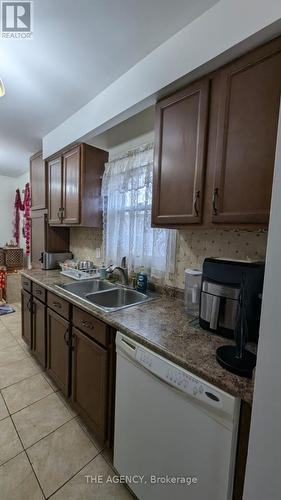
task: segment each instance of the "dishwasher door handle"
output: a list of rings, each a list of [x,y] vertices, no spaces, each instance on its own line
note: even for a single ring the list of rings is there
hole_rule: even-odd
[[[137,347],[134,342],[127,338],[124,338],[122,334],[118,334],[116,341],[116,345],[117,351],[119,350],[123,352],[129,357],[133,359],[135,358],[135,355]]]

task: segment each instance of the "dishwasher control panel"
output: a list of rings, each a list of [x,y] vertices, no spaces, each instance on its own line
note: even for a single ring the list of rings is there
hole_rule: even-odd
[[[220,408],[222,407],[222,402],[219,393],[210,386],[199,380],[191,375],[183,369],[177,367],[168,361],[163,359],[141,347],[137,347],[135,354],[135,359],[143,366],[156,376],[186,394],[190,395],[215,407]]]

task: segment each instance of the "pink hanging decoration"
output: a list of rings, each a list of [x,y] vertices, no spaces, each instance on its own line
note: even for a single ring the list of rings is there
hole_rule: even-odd
[[[20,234],[19,236],[20,218],[20,211],[24,209],[24,207],[21,200],[20,190],[18,189],[17,188],[16,193],[14,205],[14,216],[13,233],[13,237],[15,238],[17,246],[19,246]]]
[[[24,196],[24,204],[23,202],[24,210],[24,215],[25,219],[24,226],[24,231],[26,247],[26,248],[25,252],[28,257],[30,254],[30,241],[31,237],[30,218],[30,204],[31,200],[30,191],[30,186],[28,182],[25,187]]]

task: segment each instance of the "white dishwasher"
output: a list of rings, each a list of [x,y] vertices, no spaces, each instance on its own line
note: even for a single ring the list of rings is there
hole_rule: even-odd
[[[116,395],[114,453],[114,466],[134,493],[141,500],[231,500],[232,494],[238,424],[239,418],[240,400],[231,396],[158,355],[118,332],[116,340],[117,352]]]

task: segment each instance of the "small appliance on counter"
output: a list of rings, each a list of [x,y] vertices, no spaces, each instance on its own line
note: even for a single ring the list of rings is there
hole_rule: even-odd
[[[246,275],[242,274],[242,281],[239,294],[239,302],[234,333],[234,337],[236,344],[235,346],[227,345],[219,347],[216,351],[216,358],[221,366],[231,372],[241,376],[251,377],[256,364],[256,355],[245,348],[248,338],[248,326],[246,306],[247,302],[247,290]]]
[[[202,328],[216,333],[225,337],[234,339],[234,333],[237,321],[237,317],[239,310],[240,293],[242,281],[244,278],[245,288],[243,310],[247,320],[248,340],[257,342],[258,338],[261,304],[261,296],[263,287],[264,269],[264,262],[253,262],[212,258],[206,258],[203,265],[202,283],[200,297],[199,322]]]
[[[200,294],[201,286],[202,272],[199,270],[189,268],[185,270],[185,281],[184,300],[184,304],[187,314],[198,317],[199,311]]]
[[[68,259],[72,259],[74,255],[70,252],[45,252],[47,251],[41,253],[41,266],[43,270],[47,270],[58,269],[60,268],[60,263],[63,262]]]

